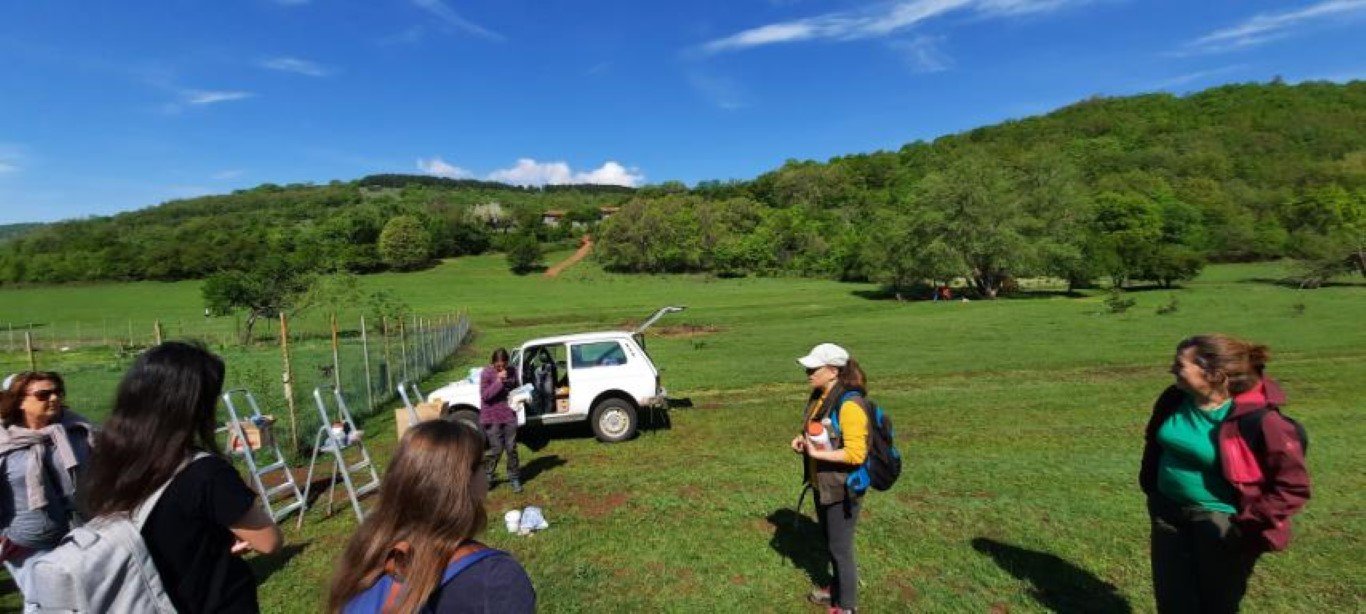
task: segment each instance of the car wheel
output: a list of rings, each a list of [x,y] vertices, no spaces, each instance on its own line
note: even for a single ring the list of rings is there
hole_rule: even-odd
[[[593,408],[590,421],[595,436],[602,442],[613,443],[628,440],[635,435],[638,425],[637,411],[633,404],[620,398],[609,398],[601,401]]]

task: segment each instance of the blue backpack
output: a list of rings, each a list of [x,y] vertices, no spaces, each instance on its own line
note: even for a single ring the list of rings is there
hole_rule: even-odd
[[[868,417],[869,428],[868,449],[865,461],[855,470],[850,472],[846,480],[846,487],[856,495],[863,495],[870,486],[879,491],[886,491],[896,482],[902,470],[902,457],[894,442],[894,429],[890,419],[879,405],[865,398],[858,390],[844,393],[836,407],[842,406],[846,401],[854,401],[864,409]],[[831,428],[836,436],[842,436],[838,411],[830,411]]]
[[[374,585],[352,598],[344,608],[343,614],[381,614],[394,586],[394,578],[384,573]],[[476,563],[491,556],[505,554],[503,551],[486,547],[462,557],[448,565],[438,585],[438,589],[448,583],[461,573]],[[424,607],[419,611],[425,613],[432,611],[430,605]]]

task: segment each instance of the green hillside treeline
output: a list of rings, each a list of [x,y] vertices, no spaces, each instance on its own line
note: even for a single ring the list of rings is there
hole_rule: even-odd
[[[1165,94],[1086,100],[1054,112],[883,151],[819,161],[791,161],[750,181],[705,181],[692,188],[673,182],[633,190],[601,186],[524,189],[483,182],[404,176],[381,176],[320,186],[264,186],[227,195],[177,201],[136,212],[45,226],[0,246],[0,283],[117,279],[181,279],[239,267],[274,253],[308,266],[360,272],[415,266],[428,259],[484,251],[502,236],[472,212],[475,206],[496,201],[508,212],[505,224],[533,230],[542,241],[570,235],[571,221],[594,227],[600,206],[621,205],[621,211],[598,227],[600,260],[611,270],[648,272],[709,272],[726,275],[784,274],[877,280],[898,291],[926,282],[964,277],[985,297],[1009,290],[1018,276],[1050,275],[1081,286],[1099,279],[1172,283],[1194,276],[1205,262],[1296,257],[1309,284],[1352,269],[1366,273],[1366,82],[1228,85],[1181,97]],[[402,216],[409,248],[405,261],[386,256],[381,239],[385,226]],[[538,213],[552,208],[568,212],[562,227],[544,226]]]

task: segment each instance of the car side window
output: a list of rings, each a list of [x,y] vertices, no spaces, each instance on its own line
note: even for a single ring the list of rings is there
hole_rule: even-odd
[[[589,343],[571,346],[571,354],[572,364],[574,369],[622,365],[628,362],[627,355],[618,342],[612,341]]]

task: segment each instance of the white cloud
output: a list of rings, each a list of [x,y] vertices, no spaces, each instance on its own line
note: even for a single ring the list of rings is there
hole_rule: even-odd
[[[238,91],[217,91],[195,90],[189,90],[182,92],[185,103],[193,105],[206,105],[245,99],[253,96],[252,92]]]
[[[333,70],[312,61],[293,57],[284,56],[262,60],[261,66],[268,69],[299,74],[314,77],[323,77],[332,74]]]
[[[892,48],[902,53],[906,61],[913,71],[921,73],[943,72],[952,66],[953,60],[939,48],[946,38],[941,36],[929,36],[921,35],[912,40],[906,41],[898,41],[891,44]]]
[[[1325,0],[1297,10],[1275,13],[1264,13],[1258,14],[1234,26],[1218,30],[1187,43],[1184,48],[1185,53],[1219,53],[1252,47],[1293,34],[1295,29],[1333,19],[1341,20],[1366,13],[1366,0]]]
[[[504,40],[503,36],[480,26],[463,18],[441,0],[411,0],[414,5],[426,11],[448,26],[482,38],[499,41]]]
[[[549,162],[539,162],[530,158],[520,158],[512,168],[496,170],[488,175],[488,179],[518,185],[541,185],[586,184],[584,183],[619,185],[633,187],[643,183],[646,177],[633,167],[629,169],[614,161],[608,161],[595,170],[584,172],[574,172],[566,162],[559,161]]]
[[[1086,3],[1091,0],[901,0],[858,11],[834,12],[803,19],[763,25],[705,43],[698,48],[704,55],[747,49],[766,45],[814,40],[828,40],[843,41],[884,37],[913,26],[923,21],[954,11],[969,10],[986,17],[1007,17],[1052,11],[1071,5]]]
[[[439,158],[434,158],[430,159],[419,159],[416,166],[423,172],[429,175],[456,179],[473,177],[473,173],[465,169],[450,164]]]

